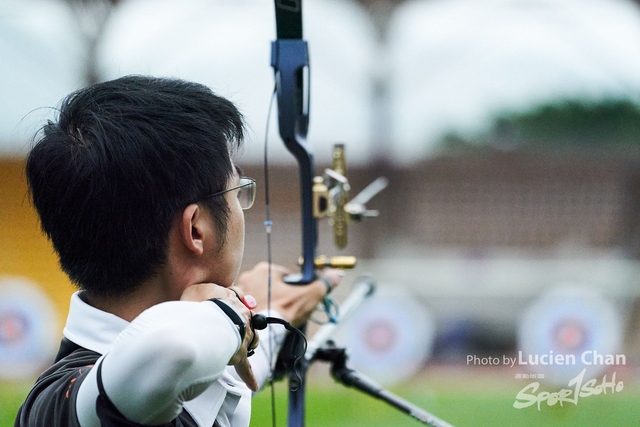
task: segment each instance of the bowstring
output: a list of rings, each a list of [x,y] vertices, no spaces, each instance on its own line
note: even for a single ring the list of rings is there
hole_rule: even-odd
[[[267,261],[268,265],[267,284],[267,307],[268,313],[271,313],[271,298],[272,276],[272,243],[271,236],[272,227],[270,203],[269,178],[268,157],[268,149],[269,127],[273,106],[277,91],[277,86],[274,86],[268,109],[264,140],[264,158],[263,162],[264,174],[265,200],[265,228],[267,244]],[[271,404],[272,427],[276,427],[276,417],[275,394],[274,380],[275,374],[275,363],[273,355],[273,350],[275,346],[274,341],[275,340],[273,328],[270,328],[268,336],[269,356],[269,363],[271,374],[270,384]]]

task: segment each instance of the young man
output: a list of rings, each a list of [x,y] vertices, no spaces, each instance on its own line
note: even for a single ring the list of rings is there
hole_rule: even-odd
[[[261,264],[238,278],[244,243],[244,210],[252,206],[256,182],[243,177],[231,158],[243,140],[243,119],[233,104],[203,86],[179,80],[129,76],[80,90],[63,101],[57,122],[49,122],[28,156],[26,171],[32,198],[41,220],[42,229],[52,242],[64,271],[81,290],[73,295],[62,344],[55,363],[39,378],[17,415],[15,427],[228,426],[249,425],[251,392],[257,390],[269,377],[271,358],[268,345],[258,346],[259,339],[249,323],[252,313],[266,308],[267,264]],[[272,309],[296,326],[304,322],[327,290],[323,280],[304,287],[290,287],[282,281],[287,269],[273,266]],[[326,281],[335,287],[341,279],[336,271],[324,271]],[[274,330],[276,347],[282,342],[284,330]]]

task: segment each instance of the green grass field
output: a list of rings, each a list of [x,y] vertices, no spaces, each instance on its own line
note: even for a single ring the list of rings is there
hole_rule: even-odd
[[[0,427],[12,427],[15,417],[17,411],[24,398],[28,392],[30,387],[28,384],[20,384],[4,383],[0,382]]]
[[[599,426],[640,427],[640,389],[627,387],[621,393],[593,396],[579,400],[578,405],[550,406],[543,404],[540,411],[534,406],[522,409],[513,408],[516,393],[528,383],[517,382],[500,386],[493,381],[468,381],[467,385],[456,376],[457,384],[441,383],[428,387],[420,384],[420,380],[393,390],[397,394],[457,427],[499,426],[504,427],[583,427]],[[337,384],[325,383],[320,386],[311,387],[307,394],[307,425],[311,427],[358,427],[362,426],[401,427],[422,425],[408,416],[382,402]],[[265,391],[254,399],[251,427],[271,427],[271,406],[269,393]],[[282,386],[278,385],[276,398],[278,426],[285,426],[287,395]],[[482,384],[488,382],[488,387],[483,389]]]
[[[405,385],[391,389],[406,399],[458,427],[474,426],[539,427],[569,427],[600,426],[633,427],[640,426],[640,387],[632,382],[634,376],[632,370],[619,377],[626,381],[624,389],[618,393],[594,396],[581,399],[578,404],[542,406],[540,411],[534,406],[522,409],[514,409],[512,405],[518,391],[529,382],[515,379],[505,372],[483,372],[470,375],[468,371],[452,370],[442,370],[435,373],[425,373]],[[393,408],[368,396],[334,383],[326,379],[311,378],[307,394],[307,423],[308,427],[416,426],[421,424]],[[12,427],[16,411],[28,389],[29,385],[0,384],[0,427]],[[270,393],[267,388],[254,399],[251,427],[271,427],[271,410]],[[283,382],[276,385],[276,414],[279,427],[286,425],[287,393]]]

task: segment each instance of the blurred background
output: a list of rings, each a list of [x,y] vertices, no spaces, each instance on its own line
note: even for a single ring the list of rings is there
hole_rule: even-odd
[[[309,138],[317,154],[318,173],[329,165],[332,143],[346,142],[349,176],[354,193],[381,174],[389,178],[389,187],[371,202],[381,217],[350,228],[348,249],[334,250],[328,225],[321,224],[321,253],[357,255],[360,262],[334,297],[343,299],[358,274],[372,274],[379,282],[379,290],[342,329],[337,340],[351,349],[351,364],[406,398],[458,426],[485,425],[526,426],[640,425],[640,370],[640,2],[630,0],[304,0],[304,28],[311,56],[311,121]],[[275,37],[273,2],[265,0],[0,0],[0,403],[0,427],[9,427],[32,382],[55,355],[73,287],[60,271],[51,247],[42,235],[28,197],[23,170],[25,155],[36,133],[66,94],[89,84],[132,73],[185,78],[203,83],[235,102],[246,116],[250,136],[237,163],[263,186],[263,149],[273,82],[269,44]],[[308,416],[310,426],[415,425],[411,420],[380,403],[331,382],[325,365],[311,369]],[[297,165],[279,140],[274,114],[268,132],[275,262],[293,267],[300,252],[300,234]],[[560,391],[585,368],[585,380],[624,382],[622,391],[583,398],[577,403],[515,409],[516,394],[532,382],[540,382],[540,391]],[[247,212],[245,269],[266,258],[263,193],[259,193],[255,208]],[[271,425],[268,392],[257,396],[251,426]],[[576,365],[542,365],[536,355],[577,355]],[[581,354],[617,355],[614,363],[581,364]],[[283,383],[277,386],[279,421],[284,424],[286,399]]]

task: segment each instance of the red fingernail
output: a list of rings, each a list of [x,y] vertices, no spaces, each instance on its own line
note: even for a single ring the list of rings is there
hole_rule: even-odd
[[[248,309],[253,309],[257,307],[257,302],[253,296],[249,295],[245,295],[243,299],[243,302]]]

